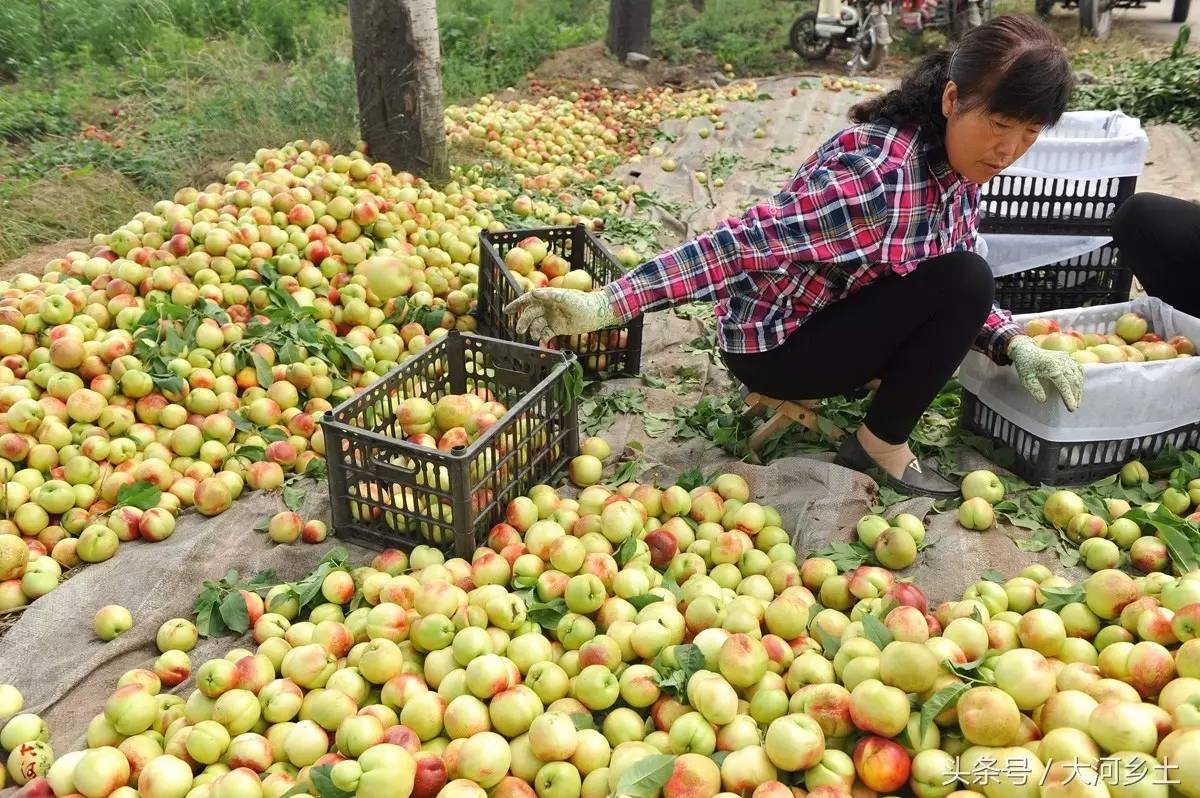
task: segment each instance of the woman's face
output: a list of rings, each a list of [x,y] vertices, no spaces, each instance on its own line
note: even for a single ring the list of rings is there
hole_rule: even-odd
[[[945,146],[951,168],[965,179],[977,183],[985,183],[1020,158],[1034,143],[1042,129],[1042,125],[1022,121],[989,112],[982,108],[960,109],[958,89],[954,81],[949,81],[944,91],[942,109],[947,119]]]

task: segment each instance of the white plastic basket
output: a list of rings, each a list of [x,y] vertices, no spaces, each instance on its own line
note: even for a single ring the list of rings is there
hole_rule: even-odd
[[[1098,180],[1107,178],[1141,176],[1148,147],[1148,139],[1138,119],[1116,111],[1076,111],[1066,113],[1057,125],[1044,131],[1026,154],[1002,174],[1041,178],[1067,178],[1077,180]]]
[[[1200,357],[1141,363],[1085,364],[1083,402],[1073,414],[1048,389],[1052,399],[1044,404],[1036,402],[1022,387],[1013,367],[999,367],[979,352],[971,351],[962,364],[959,375],[962,386],[1007,421],[1041,439],[1058,442],[1113,441],[1155,435],[1200,421]],[[1167,339],[1180,334],[1200,343],[1200,320],[1173,308],[1154,297],[1140,297],[1129,302],[1017,316],[1014,320],[1021,325],[1033,318],[1054,318],[1063,329],[1072,328],[1084,332],[1110,331],[1117,317],[1132,310],[1147,319],[1150,329]]]
[[[1133,193],[1144,165],[1148,141],[1138,119],[1113,111],[1086,111],[1066,113],[1058,125],[1045,131],[1024,156],[981,188],[981,206],[984,232],[1035,235],[1107,236],[1110,219],[1121,203]]]

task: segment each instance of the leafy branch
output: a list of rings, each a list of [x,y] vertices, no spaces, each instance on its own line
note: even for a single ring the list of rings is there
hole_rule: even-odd
[[[223,579],[216,581],[204,581],[202,590],[193,604],[193,611],[197,618],[197,629],[203,637],[216,637],[231,633],[241,635],[249,630],[248,610],[242,590],[263,595],[275,584],[276,575],[273,569],[259,572],[247,580],[242,580],[237,570],[230,570]]]

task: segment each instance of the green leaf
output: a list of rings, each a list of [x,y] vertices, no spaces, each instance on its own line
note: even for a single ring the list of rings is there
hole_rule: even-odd
[[[631,798],[653,798],[658,794],[673,772],[675,756],[662,754],[648,756],[636,762],[623,773],[618,781],[614,794]]]
[[[140,481],[130,484],[124,485],[119,489],[115,506],[120,507],[130,506],[145,511],[157,505],[162,493],[161,489],[147,482]]]
[[[1029,538],[1017,539],[1014,540],[1015,545],[1022,551],[1033,553],[1044,551],[1056,542],[1056,534],[1052,531],[1042,529]]]
[[[355,793],[338,789],[333,783],[330,775],[333,765],[323,765],[325,766],[311,768],[309,772],[309,779],[317,793],[317,798],[354,798]]]
[[[602,484],[614,490],[621,485],[636,480],[641,472],[646,466],[641,459],[634,458],[621,462],[618,466],[613,476]]]
[[[513,578],[511,584],[513,588],[522,590],[535,587],[537,582],[537,578],[531,575],[521,575]]]
[[[286,432],[276,427],[266,427],[259,430],[260,436],[269,443],[273,443],[279,441],[286,440],[287,436]]]
[[[597,729],[595,721],[591,715],[586,713],[571,713],[570,716],[575,726],[576,730],[582,730],[589,729],[593,730]]]
[[[197,616],[196,624],[198,632],[205,638],[223,635],[226,627],[221,619],[214,599],[201,604],[196,612]]]
[[[919,728],[919,737],[923,740],[935,718],[946,710],[956,705],[961,695],[970,689],[971,685],[964,682],[956,682],[939,690],[921,705]]]
[[[619,566],[623,567],[637,554],[638,548],[638,538],[630,536],[621,543],[614,554],[614,558]]]
[[[178,393],[182,391],[184,386],[184,382],[178,375],[159,373],[151,373],[152,382],[157,389],[163,393]]]
[[[279,351],[279,359],[281,363],[294,363],[300,360],[300,351],[297,345],[293,341],[288,341],[283,344]]]
[[[256,380],[263,389],[269,388],[274,382],[273,372],[270,366],[263,357],[256,352],[251,351],[249,356],[256,373]]]
[[[703,652],[695,644],[682,644],[669,648],[662,651],[653,661],[652,666],[658,674],[657,682],[660,689],[686,704],[686,686],[695,673],[704,669],[706,664]],[[667,659],[669,655],[674,660],[673,664],[668,664]]]
[[[662,586],[674,595],[678,599],[683,599],[684,596],[682,590],[676,578],[675,574],[671,573],[664,577]]]
[[[1056,612],[1066,605],[1085,601],[1086,595],[1084,586],[1073,586],[1061,588],[1041,588],[1041,592],[1046,597],[1042,607]]]
[[[258,532],[263,533],[267,532],[269,528],[269,519],[263,519],[255,528],[254,526],[254,531]]]
[[[664,600],[662,596],[651,594],[633,596],[628,601],[639,611],[644,607]]]
[[[980,577],[984,580],[997,583],[1003,583],[1005,580],[1002,574],[997,569],[986,569]]]
[[[242,416],[238,411],[226,411],[226,415],[233,421],[236,430],[242,432],[251,433],[256,432],[256,426]]]
[[[237,457],[242,457],[251,462],[260,462],[266,459],[265,449],[260,446],[244,445],[238,447],[235,453]]]
[[[319,458],[311,460],[303,473],[304,476],[318,481],[322,481],[328,478],[328,466],[327,461],[323,458]]]
[[[864,636],[873,643],[881,650],[894,640],[892,633],[878,618],[868,613],[863,615],[862,621]]]
[[[963,680],[972,684],[983,685],[991,684],[989,680],[982,677],[978,670],[983,661],[982,657],[978,659],[964,664],[957,664],[948,659],[942,661],[942,667],[952,674]]]
[[[1144,528],[1151,527],[1155,529],[1167,548],[1170,557],[1179,573],[1185,574],[1200,568],[1200,531],[1189,522],[1171,513],[1164,507],[1160,506],[1151,514],[1140,508],[1130,510],[1123,517],[1134,521]]]
[[[556,598],[547,603],[536,602],[529,607],[527,618],[548,630],[555,629],[564,616],[568,613],[565,600],[561,598]]]
[[[226,595],[219,608],[221,619],[229,630],[237,634],[244,634],[249,628],[248,610],[244,598],[239,591],[232,591]]]
[[[676,481],[676,485],[689,491],[707,483],[700,469],[696,467],[683,472]]]
[[[873,556],[872,551],[860,542],[848,543],[836,541],[825,548],[810,555],[814,557],[822,557],[832,560],[841,573],[852,571],[866,563],[870,562]]]
[[[286,507],[294,512],[298,512],[303,508],[305,501],[305,491],[298,485],[294,483],[289,483],[284,486],[282,494],[283,501]]]
[[[821,646],[822,652],[826,658],[831,659],[835,656],[841,645],[839,638],[835,637],[817,623],[814,628],[814,634]]]
[[[661,437],[671,431],[675,424],[675,416],[672,414],[658,413],[645,413],[643,416],[643,424],[648,437],[655,438]]]
[[[710,758],[719,768],[731,752],[724,750],[719,750],[710,755]]]

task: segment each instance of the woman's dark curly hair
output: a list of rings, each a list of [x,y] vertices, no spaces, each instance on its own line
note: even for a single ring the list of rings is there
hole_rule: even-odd
[[[898,89],[854,106],[849,118],[856,123],[884,122],[896,125],[916,124],[941,139],[945,135],[946,121],[942,107],[943,92],[948,81],[954,81],[958,89],[958,110],[979,108],[1020,121],[1048,126],[1056,123],[1065,111],[1074,83],[1072,71],[1064,49],[1054,33],[1036,20],[1026,16],[1004,15],[967,32],[955,47],[941,50],[927,56],[903,78]]]

